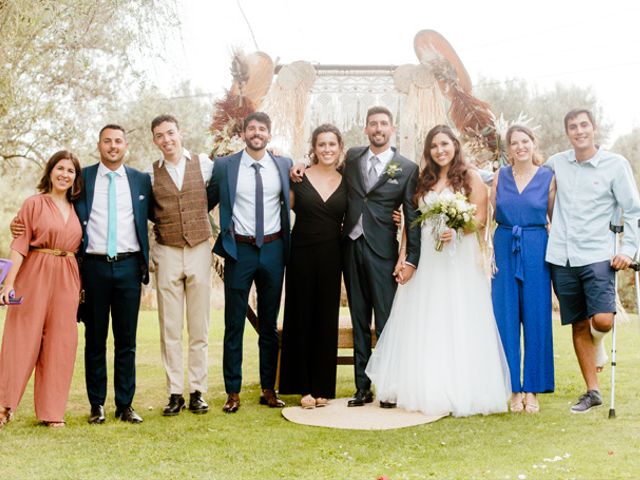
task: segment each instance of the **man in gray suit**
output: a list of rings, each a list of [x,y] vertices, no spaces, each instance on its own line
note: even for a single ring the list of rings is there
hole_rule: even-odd
[[[410,280],[418,264],[420,253],[420,229],[409,227],[417,216],[417,211],[412,198],[416,190],[419,169],[417,164],[400,155],[390,145],[390,140],[395,131],[391,112],[385,107],[376,106],[368,110],[366,119],[365,132],[370,142],[369,147],[354,147],[347,152],[343,174],[348,187],[348,207],[344,224],[344,272],[353,328],[354,344],[354,360],[356,391],[348,406],[353,407],[372,402],[371,381],[364,372],[371,353],[371,322],[373,313],[377,338],[381,334],[389,315],[398,283],[405,283]],[[406,259],[404,269],[394,278],[398,255],[397,228],[392,219],[393,211],[402,206],[405,220],[406,244]],[[379,402],[382,408],[393,408],[395,404],[387,402]]]

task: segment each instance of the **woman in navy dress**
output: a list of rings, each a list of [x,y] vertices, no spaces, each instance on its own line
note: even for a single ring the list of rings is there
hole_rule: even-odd
[[[539,409],[537,394],[554,391],[554,369],[551,313],[552,309],[551,296],[550,269],[544,260],[548,237],[547,225],[551,215],[555,198],[555,182],[552,171],[541,166],[541,158],[536,149],[536,140],[532,131],[524,126],[514,125],[507,131],[506,142],[511,165],[501,168],[496,176],[491,194],[497,226],[494,236],[494,248],[497,270],[492,283],[492,296],[495,316],[511,374],[512,395],[510,406],[512,412],[538,413]],[[524,339],[523,363],[521,356],[521,329]]]
[[[339,310],[341,283],[341,236],[342,224],[347,205],[346,185],[337,168],[344,147],[340,131],[332,125],[326,124],[316,128],[312,135],[310,156],[312,164],[306,171],[300,183],[291,183],[291,203],[296,216],[292,234],[291,256],[286,273],[286,290],[279,391],[284,394],[301,394],[301,407],[310,408],[327,405],[328,399],[335,396]]]

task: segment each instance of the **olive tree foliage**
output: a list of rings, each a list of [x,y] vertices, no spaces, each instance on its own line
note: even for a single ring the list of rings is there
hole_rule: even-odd
[[[117,104],[127,98],[142,80],[141,58],[150,61],[163,51],[162,38],[173,30],[178,31],[175,0],[0,0],[0,127],[0,173],[16,170],[26,160],[41,165],[56,149],[65,148],[74,150],[88,141],[95,120],[106,106]]]
[[[4,195],[0,207],[0,257],[8,254],[10,239],[7,225],[26,197],[33,194],[44,163],[57,150],[68,149],[78,154],[84,165],[92,160],[82,155],[88,151],[95,151],[96,136],[106,110],[116,109],[132,100],[145,81],[144,71],[151,62],[162,59],[156,52],[164,52],[163,40],[180,34],[175,0],[0,0],[0,192]]]
[[[604,119],[603,111],[598,102],[596,97],[591,88],[577,87],[558,83],[551,90],[541,91],[534,85],[523,79],[513,79],[505,81],[498,81],[486,78],[481,78],[474,87],[474,95],[490,104],[494,112],[498,117],[501,113],[507,121],[514,122],[522,114],[529,118],[528,127],[536,127],[535,132],[538,138],[541,152],[546,158],[554,153],[571,148],[565,133],[563,120],[566,113],[575,108],[587,108],[593,112],[598,123],[596,141],[604,144],[607,140],[612,127]]]
[[[620,135],[612,145],[611,150],[614,152],[624,156],[630,163],[636,178],[636,182],[640,181],[640,127],[636,127],[626,134]]]

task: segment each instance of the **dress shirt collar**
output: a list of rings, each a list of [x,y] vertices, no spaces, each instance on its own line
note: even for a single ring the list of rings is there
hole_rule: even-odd
[[[370,148],[367,151],[367,155],[366,159],[368,163],[372,156],[377,156],[380,161],[380,165],[385,165],[393,158],[394,154],[394,150],[390,147],[384,151],[378,154],[373,153]]]
[[[576,156],[575,151],[576,150],[572,149],[569,151],[569,161],[575,163],[588,164],[594,167],[598,167],[599,164],[602,158],[602,148],[598,146],[598,148],[594,156],[587,160],[578,163]]]
[[[103,177],[107,175],[107,174],[113,170],[108,169],[101,161],[99,164],[98,170],[98,174]],[[115,172],[118,176],[122,177],[126,177],[126,171],[123,163],[120,166]]]
[[[178,162],[177,166],[178,165],[186,159],[187,160],[191,160],[191,155],[189,151],[184,148],[183,147],[182,156]],[[159,159],[158,167],[162,168],[165,162],[164,156]]]
[[[243,165],[247,167],[251,167],[254,163],[259,162],[261,163],[265,161],[266,158],[268,158],[268,155],[265,150],[264,156],[259,160],[256,160],[247,153],[246,149],[242,151],[241,161]]]

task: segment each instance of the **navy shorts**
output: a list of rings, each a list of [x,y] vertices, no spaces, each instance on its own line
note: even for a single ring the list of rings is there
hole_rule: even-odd
[[[560,305],[561,321],[563,325],[573,324],[589,318],[598,313],[616,313],[615,294],[615,270],[611,268],[609,260],[578,267],[551,265],[551,275],[554,289]]]

